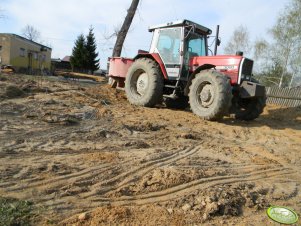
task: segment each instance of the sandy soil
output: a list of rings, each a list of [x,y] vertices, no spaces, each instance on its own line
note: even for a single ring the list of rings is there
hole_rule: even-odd
[[[189,225],[193,224],[214,225],[278,225],[267,218],[265,211],[271,205],[282,205],[291,207],[301,214],[300,174],[301,170],[301,108],[288,109],[275,106],[267,106],[264,115],[253,122],[241,122],[226,118],[220,122],[203,121],[189,111],[178,111],[159,106],[155,108],[146,108],[131,106],[126,100],[123,91],[112,89],[104,84],[88,84],[66,81],[51,81],[47,79],[1,75],[0,80],[0,196],[33,201],[40,210],[40,217],[36,224],[87,225],[128,224],[135,225]]]

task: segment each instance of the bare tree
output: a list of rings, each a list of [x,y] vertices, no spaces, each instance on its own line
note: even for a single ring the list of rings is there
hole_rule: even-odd
[[[254,56],[255,60],[260,60],[260,59],[265,57],[267,55],[268,47],[269,49],[269,44],[266,40],[262,39],[257,39],[254,44]]]
[[[131,6],[130,7],[127,12],[127,14],[121,27],[117,34],[117,38],[114,46],[112,55],[113,57],[117,57],[121,56],[121,54],[124,42],[134,17],[140,0],[132,0]]]
[[[250,40],[249,36],[249,32],[247,28],[241,25],[235,29],[231,38],[224,49],[224,52],[227,54],[235,54],[237,50],[238,51],[242,51],[247,54],[251,52]]]
[[[32,41],[38,41],[40,38],[40,33],[36,28],[31,25],[26,25],[22,30],[22,35],[26,38]]]
[[[290,84],[292,87],[293,83],[292,82],[301,70],[301,59],[300,55],[301,43],[301,29],[300,25],[301,21],[301,0],[292,0],[278,17],[277,21],[273,28],[271,29],[271,33],[274,39],[273,48],[274,56],[278,59],[282,66],[283,70],[281,74],[281,78],[279,83],[279,87],[285,86],[284,81],[289,73],[293,73]]]

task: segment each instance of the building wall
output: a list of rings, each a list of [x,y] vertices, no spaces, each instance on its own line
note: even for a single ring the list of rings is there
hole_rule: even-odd
[[[2,64],[9,64],[13,66],[17,71],[22,72],[35,73],[39,73],[42,69],[50,71],[51,65],[51,48],[42,48],[43,46],[20,37],[12,34],[0,34],[0,40],[4,38],[6,40],[2,45],[2,49],[6,51],[0,54],[3,55],[3,59]]]
[[[0,49],[1,47],[0,54],[0,65],[5,65],[3,64],[9,65],[10,63],[10,48],[11,36],[9,35],[0,35]]]

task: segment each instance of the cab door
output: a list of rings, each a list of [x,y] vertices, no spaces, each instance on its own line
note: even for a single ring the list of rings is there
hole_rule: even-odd
[[[182,49],[182,30],[184,30],[180,27],[175,27],[177,28],[170,28],[160,29],[158,32],[158,39],[155,50],[160,56],[165,66],[168,77],[171,80],[179,78],[181,71],[182,60],[183,56],[181,55]]]

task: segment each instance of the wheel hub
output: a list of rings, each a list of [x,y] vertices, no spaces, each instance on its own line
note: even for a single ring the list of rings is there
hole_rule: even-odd
[[[200,93],[200,99],[203,106],[206,107],[210,106],[213,102],[214,98],[214,94],[212,85],[210,84],[208,84],[204,86]]]
[[[146,73],[142,73],[138,78],[137,81],[137,86],[136,84],[137,91],[140,95],[144,95],[147,89],[148,85],[148,77]]]

